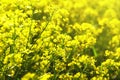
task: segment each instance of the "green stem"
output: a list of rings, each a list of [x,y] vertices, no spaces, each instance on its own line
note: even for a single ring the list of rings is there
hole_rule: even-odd
[[[28,47],[28,43],[30,43],[31,39],[31,25],[30,25],[29,29],[28,40],[27,38],[26,49]]]
[[[14,53],[15,43],[15,39],[17,38],[16,34],[15,23],[14,26],[14,31],[12,35],[13,43],[14,44],[10,45],[10,53]]]
[[[92,47],[93,52],[95,57],[99,56],[98,55],[96,51],[95,47]]]
[[[46,24],[42,31],[38,34],[40,34],[36,40],[35,41],[35,42],[40,38],[42,34],[48,26],[55,12],[56,11],[53,11]],[[32,44],[31,48],[32,48],[34,44]]]

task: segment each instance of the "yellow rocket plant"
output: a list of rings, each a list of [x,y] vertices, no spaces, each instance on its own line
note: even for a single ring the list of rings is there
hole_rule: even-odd
[[[0,80],[120,80],[120,14],[120,0],[0,0]]]

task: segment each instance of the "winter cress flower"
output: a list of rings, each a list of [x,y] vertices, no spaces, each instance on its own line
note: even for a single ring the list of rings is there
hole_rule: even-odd
[[[31,0],[0,0],[0,80],[119,80],[120,70],[120,26],[119,28],[120,22],[120,0],[93,0],[92,2],[89,0]]]

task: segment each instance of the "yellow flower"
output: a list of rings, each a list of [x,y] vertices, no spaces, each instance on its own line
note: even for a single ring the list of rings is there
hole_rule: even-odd
[[[80,76],[80,72],[79,72],[75,74],[74,77],[75,78],[79,78]]]
[[[43,74],[40,78],[40,80],[47,80],[53,75],[49,73],[47,73]]]
[[[27,80],[34,79],[35,73],[32,73],[28,72],[28,73],[24,75],[21,79],[22,80]]]

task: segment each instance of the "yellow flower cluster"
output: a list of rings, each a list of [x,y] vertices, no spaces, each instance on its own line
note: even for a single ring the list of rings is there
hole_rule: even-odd
[[[0,80],[119,80],[120,78],[120,25],[120,0],[80,0],[0,0]]]

